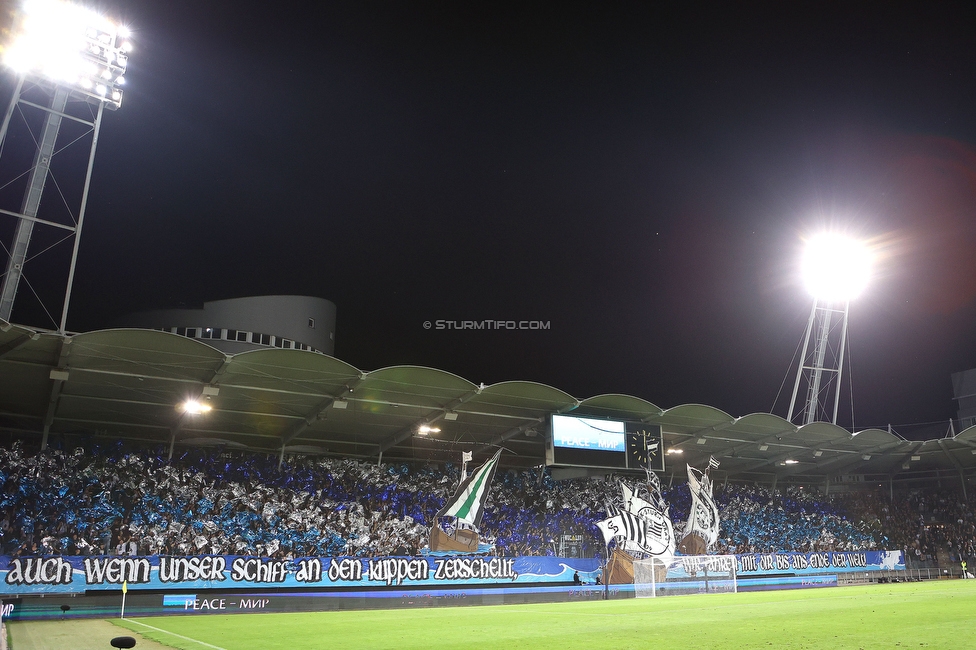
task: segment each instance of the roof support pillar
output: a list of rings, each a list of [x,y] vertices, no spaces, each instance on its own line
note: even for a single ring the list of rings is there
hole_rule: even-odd
[[[183,417],[185,416],[180,416],[177,426],[172,429],[170,434],[169,447],[167,461],[171,462],[173,456],[175,443],[176,438],[179,431],[182,427]]]
[[[58,362],[58,366],[50,371],[50,379],[53,381],[47,409],[43,423],[43,429],[41,445],[41,450],[45,450],[48,445],[49,433],[54,420],[64,383],[67,381],[69,374],[67,370],[68,357],[71,349],[71,338],[65,337],[61,342]]]
[[[959,473],[963,492],[964,498],[968,503],[968,498],[966,489],[965,480],[964,467],[955,457],[950,454],[946,444],[945,439],[940,439],[938,442],[939,446],[946,457],[956,468]],[[952,426],[952,422],[950,419],[950,430]]]

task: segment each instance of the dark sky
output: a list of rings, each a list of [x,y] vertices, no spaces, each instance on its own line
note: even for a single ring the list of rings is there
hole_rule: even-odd
[[[876,279],[852,308],[850,331],[855,427],[948,420],[955,412],[949,373],[976,366],[976,58],[969,3],[648,3],[540,4],[510,11],[490,3],[152,1],[108,6],[135,30],[124,107],[103,122],[69,323],[71,331],[104,327],[125,312],[249,295],[288,293],[328,297],[338,308],[336,356],[366,370],[399,363],[434,366],[486,384],[513,379],[543,381],[581,398],[607,392],[631,393],[665,407],[696,401],[739,415],[771,410],[805,326],[811,304],[796,275],[802,235],[830,226],[871,240],[881,255]],[[424,320],[546,320],[551,329],[533,332],[424,330]],[[851,426],[851,406],[845,402],[840,423]],[[13,78],[5,72],[1,89],[8,98]]]

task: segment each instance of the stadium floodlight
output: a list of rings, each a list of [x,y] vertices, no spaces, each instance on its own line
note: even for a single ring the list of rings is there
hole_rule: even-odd
[[[0,129],[0,153],[4,149],[8,128],[18,106],[22,116],[26,110],[40,110],[46,113],[39,137],[33,136],[37,149],[20,211],[5,210],[1,212],[19,219],[8,254],[7,266],[0,285],[0,320],[11,321],[14,302],[26,262],[35,222],[73,232],[74,242],[58,330],[64,332],[102,114],[104,109],[116,110],[121,107],[129,52],[132,48],[128,29],[83,6],[59,0],[24,0],[16,12],[3,49],[2,64],[18,74],[18,81]],[[68,224],[38,218],[38,211],[53,159],[59,151],[82,139],[77,137],[59,149],[57,141],[63,118],[90,127],[91,139],[87,170],[82,187],[79,208]],[[70,106],[88,106],[79,116],[71,114],[68,100],[79,100]],[[42,101],[34,97],[39,93],[48,97]]]
[[[212,411],[212,405],[197,400],[189,399],[182,404],[182,410],[189,415],[195,415],[202,414]]]
[[[787,419],[793,423],[794,415],[800,416],[800,424],[809,424],[817,420],[828,418],[828,401],[833,387],[833,408],[828,420],[836,425],[845,355],[850,302],[864,291],[870,281],[873,256],[871,249],[866,242],[857,240],[836,232],[822,232],[807,238],[800,265],[804,285],[814,300],[806,331]],[[806,381],[805,397],[799,403],[800,385]]]
[[[120,108],[122,100],[122,90],[118,87],[123,84],[131,43],[128,39],[128,31],[105,17],[84,7],[59,0],[26,0],[15,22],[11,42],[4,52],[4,63],[20,75],[33,75],[58,85],[66,86],[98,103],[103,102],[111,109]]]
[[[440,433],[440,428],[427,425],[420,425],[417,432],[421,435],[427,435],[431,433]]]
[[[801,270],[806,288],[815,299],[833,302],[845,302],[853,299],[860,295],[866,287],[870,278],[872,259],[872,255],[865,243],[836,233],[825,232],[815,235],[807,240],[802,259]]]

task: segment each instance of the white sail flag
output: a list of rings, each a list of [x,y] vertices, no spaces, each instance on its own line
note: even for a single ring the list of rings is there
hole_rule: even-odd
[[[619,538],[625,542],[630,542],[639,547],[643,547],[646,539],[646,527],[642,521],[627,511],[623,511],[608,519],[596,523],[603,533],[606,543],[615,538]]]
[[[633,495],[633,492],[624,482],[620,481],[619,484],[621,489],[622,497],[622,501],[625,505],[629,502]]]
[[[596,522],[597,527],[601,530],[607,545],[617,536],[622,529],[622,526],[619,521],[619,515]]]
[[[674,535],[670,520],[660,513],[655,512],[646,517],[639,517],[627,511],[621,511],[608,519],[596,522],[602,533],[607,544],[613,539],[618,539],[620,544],[624,549],[654,555],[673,555],[674,547]]]
[[[468,477],[460,483],[456,492],[446,503],[444,507],[436,514],[435,518],[446,517],[456,517],[457,519],[473,526],[479,526],[483,514],[484,506],[484,499],[493,476],[501,453],[501,448],[496,454]]]
[[[717,542],[719,530],[719,516],[718,509],[712,496],[712,486],[710,478],[705,474],[701,473],[690,465],[687,465],[690,492],[692,496],[692,504],[686,529],[686,534],[697,533],[710,546]]]

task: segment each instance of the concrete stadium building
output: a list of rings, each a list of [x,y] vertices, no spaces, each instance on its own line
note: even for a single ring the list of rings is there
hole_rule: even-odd
[[[237,353],[264,347],[304,350],[334,355],[336,308],[332,302],[321,298],[289,295],[268,295],[205,302],[201,309],[171,309],[140,312],[123,317],[118,325],[165,331],[189,338],[205,340],[214,347],[228,353]]]

